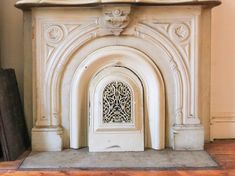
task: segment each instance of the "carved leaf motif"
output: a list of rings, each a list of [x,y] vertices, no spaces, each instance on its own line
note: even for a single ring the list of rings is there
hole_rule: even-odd
[[[185,25],[187,24],[182,23],[180,24],[173,24],[173,32],[172,30],[175,39],[181,42],[183,42],[187,40],[190,36],[190,31],[189,26]]]
[[[187,35],[187,31],[183,29],[183,26],[178,26],[180,27],[177,27],[175,31],[177,35],[181,38],[185,38]]]
[[[129,6],[124,6],[126,7],[121,6],[123,7],[104,7],[103,12],[103,26],[106,30],[114,35],[120,35],[122,31],[126,28],[129,23],[129,15],[131,10]]]
[[[46,40],[50,43],[58,43],[62,40],[64,36],[64,32],[62,28],[58,25],[51,25],[51,27],[50,25],[46,31],[46,35],[45,36]]]
[[[132,111],[132,105],[131,101],[132,101],[130,88],[125,84],[121,82],[110,82],[105,88],[103,92],[103,122],[106,123],[128,123],[132,121],[132,117],[131,113]]]

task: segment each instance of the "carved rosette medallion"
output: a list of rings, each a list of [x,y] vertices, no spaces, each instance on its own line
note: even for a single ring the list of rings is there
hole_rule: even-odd
[[[130,6],[122,6],[118,7],[104,7],[103,10],[103,15],[102,22],[103,27],[106,31],[111,33],[112,34],[117,36],[121,34],[126,27],[128,26],[130,19],[129,20],[129,15],[131,10]]]
[[[128,123],[132,122],[132,100],[131,91],[129,87],[125,84],[121,82],[112,82],[107,85],[104,89],[103,94],[103,123]]]
[[[45,33],[45,37],[47,42],[57,44],[55,43],[59,43],[63,39],[64,35],[63,29],[58,25],[52,25],[48,27]]]
[[[183,23],[176,23],[178,24],[173,24],[171,29],[172,31],[172,37],[180,42],[183,42],[188,40],[190,36],[190,30],[189,26]]]

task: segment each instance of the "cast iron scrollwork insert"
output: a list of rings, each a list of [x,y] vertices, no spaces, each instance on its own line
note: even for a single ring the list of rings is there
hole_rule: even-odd
[[[128,85],[122,82],[117,81],[109,83],[104,89],[103,94],[103,123],[128,123],[132,122],[132,97],[131,90]]]

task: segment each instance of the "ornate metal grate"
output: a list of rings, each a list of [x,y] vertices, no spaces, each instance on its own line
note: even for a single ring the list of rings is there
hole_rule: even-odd
[[[104,88],[103,95],[103,122],[106,123],[128,123],[132,122],[132,96],[130,88],[125,84],[121,82],[116,81],[110,83]]]

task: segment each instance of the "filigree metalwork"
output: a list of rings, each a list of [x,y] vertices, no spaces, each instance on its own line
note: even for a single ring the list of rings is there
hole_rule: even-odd
[[[103,122],[106,123],[128,123],[132,122],[132,100],[131,91],[129,87],[125,84],[121,82],[116,81],[108,84],[105,88],[103,92]]]

